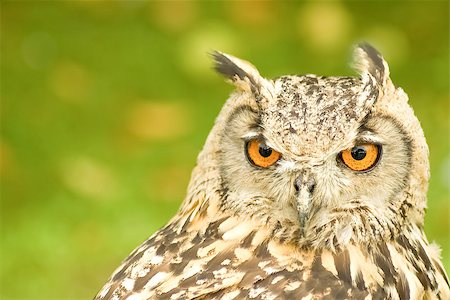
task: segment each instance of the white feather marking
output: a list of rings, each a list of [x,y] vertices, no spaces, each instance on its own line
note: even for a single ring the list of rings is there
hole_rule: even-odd
[[[398,270],[404,273],[409,288],[410,294],[410,299],[421,299],[424,292],[423,287],[421,283],[415,275],[415,271],[405,257],[405,256],[399,253],[392,244],[388,243],[387,246],[389,250],[394,267]]]
[[[150,269],[151,268],[146,267],[140,268],[137,267],[135,268],[137,272],[136,271],[136,276],[139,277],[143,277],[147,275],[149,273]],[[134,270],[134,268],[132,271],[132,275]]]
[[[203,270],[203,268],[202,264],[198,261],[192,261],[184,268],[183,273],[182,279],[186,279],[198,273]]]
[[[337,236],[338,238],[339,243],[342,245],[347,245],[350,240],[352,236],[353,232],[352,226],[349,224],[343,228]]]
[[[240,261],[245,261],[249,259],[252,255],[252,254],[248,249],[240,248],[236,248],[234,251],[235,255],[238,259]]]
[[[363,271],[362,274],[364,282],[366,286],[370,286],[376,284],[383,286],[384,282],[383,278],[380,273],[380,268],[376,265],[375,265],[373,261],[369,261],[367,257],[363,255],[361,251],[353,246],[351,246],[352,250],[348,250],[351,258],[351,263],[358,264]]]
[[[143,252],[143,254],[141,258],[142,261],[151,261],[151,260],[156,254],[156,249],[153,247],[151,247]]]
[[[148,299],[152,297],[152,293],[149,291],[141,291],[141,292],[133,294],[127,297],[125,300],[137,300]]]
[[[356,280],[358,275],[363,273],[362,272],[362,268],[364,267],[365,263],[360,248],[349,245],[348,249],[349,253],[350,261],[350,272],[352,280],[352,281],[356,286]]]
[[[222,251],[226,248],[229,247],[229,243],[222,240],[218,240],[213,243],[207,246],[208,247],[200,248],[197,252],[197,256],[200,258],[209,257],[221,252]]]
[[[263,261],[259,263],[258,262],[258,267],[262,269],[263,268],[269,264],[271,262],[269,261]]]
[[[236,290],[229,292],[223,295],[221,299],[226,300],[232,300],[236,298],[240,293],[240,291],[239,290]]]
[[[153,288],[165,280],[169,275],[169,273],[165,272],[158,272],[149,280],[145,286],[146,289],[151,289]]]
[[[254,227],[249,225],[248,223],[242,223],[237,226],[231,229],[224,233],[222,237],[224,241],[231,240],[235,240],[247,236]]]
[[[105,296],[108,292],[110,290],[111,286],[112,285],[108,284],[106,285],[105,285],[99,293],[99,298],[101,298],[105,297]]]
[[[125,289],[129,291],[133,289],[135,282],[135,280],[130,278],[125,278],[122,282],[121,286],[125,288]]]
[[[272,274],[276,272],[280,271],[280,268],[266,267],[268,268],[264,268],[264,271],[268,274]]]
[[[222,280],[222,284],[225,286],[230,286],[238,283],[239,282],[240,282],[244,275],[243,273],[239,273],[233,274],[227,273],[228,277],[227,277]]]
[[[205,279],[201,279],[196,281],[196,285],[201,285],[207,282],[209,280]]]
[[[180,299],[182,295],[183,296],[185,293],[185,291],[181,291],[177,293],[176,293],[172,295],[171,295],[170,299],[173,300]]]
[[[181,282],[180,276],[174,276],[171,272],[170,274],[156,289],[157,293],[166,293],[176,288],[180,285],[180,280]]]
[[[150,261],[150,264],[155,265],[157,265],[161,264],[164,259],[164,257],[162,256],[156,255],[158,256],[153,256]]]
[[[331,272],[333,275],[337,276],[337,272],[336,268],[332,254],[328,251],[323,251],[321,258],[323,267],[327,270]]]
[[[435,242],[431,242],[428,246],[428,252],[427,252],[431,258],[432,257],[434,260],[439,261],[440,261],[441,257],[441,250],[439,246]]]
[[[266,239],[269,234],[267,230],[266,230],[261,229],[257,231],[251,243],[254,246],[256,246],[260,244]]]
[[[280,275],[276,276],[271,282],[271,284],[275,284],[281,280],[284,279],[284,276]]]
[[[295,281],[288,283],[284,289],[286,291],[292,291],[298,288],[299,286],[300,288],[301,282],[299,281]]]
[[[281,160],[278,162],[279,168],[277,168],[277,173],[283,173],[291,171],[297,169],[296,164],[296,163],[292,161]]]
[[[229,217],[219,225],[218,229],[219,233],[223,233],[228,231],[234,227],[238,224],[239,224],[239,221],[236,220],[236,218]]]
[[[128,300],[138,300],[142,299],[140,294],[133,294],[129,296],[125,299]]]
[[[224,267],[218,270],[214,271],[213,270],[213,274],[216,279],[223,278],[223,275],[227,274],[227,272],[228,270]]]
[[[243,135],[242,138],[246,140],[247,140],[260,136],[260,133],[251,131],[252,132],[249,132]]]
[[[261,294],[263,291],[264,293],[265,288],[261,287],[259,288],[251,288],[249,292],[249,298],[255,298]]]

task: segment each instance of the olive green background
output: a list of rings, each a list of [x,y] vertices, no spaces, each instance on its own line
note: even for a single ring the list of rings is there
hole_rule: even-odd
[[[296,73],[313,73],[325,75],[350,75],[355,73],[348,67],[353,43],[365,40],[376,46],[389,62],[393,81],[410,95],[410,102],[422,123],[430,147],[431,177],[426,230],[429,239],[442,245],[445,268],[450,271],[449,222],[449,10],[448,1],[349,2],[252,2],[34,1],[2,1],[1,6],[1,164],[1,299],[91,299],[127,254],[167,221],[176,211],[184,196],[191,169],[218,112],[232,88],[213,72],[207,52],[218,49],[249,60],[267,77]]]

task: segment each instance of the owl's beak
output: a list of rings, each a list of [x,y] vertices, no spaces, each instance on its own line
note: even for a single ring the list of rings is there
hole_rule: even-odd
[[[307,222],[309,220],[310,214],[311,208],[310,210],[311,204],[311,199],[310,195],[304,194],[303,195],[299,195],[297,198],[297,207],[300,226],[301,231],[302,235],[304,235]]]
[[[297,177],[294,183],[294,187],[296,192],[296,204],[299,218],[300,228],[303,236],[305,229],[308,219],[309,220],[311,212],[311,203],[312,195],[314,191],[316,183],[314,178],[310,172],[304,171]]]

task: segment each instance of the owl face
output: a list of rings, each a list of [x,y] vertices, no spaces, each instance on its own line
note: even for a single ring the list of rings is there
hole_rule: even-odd
[[[280,237],[335,247],[370,235],[374,236],[399,229],[415,211],[420,213],[421,206],[413,208],[410,190],[415,179],[410,176],[413,166],[414,145],[410,136],[411,125],[403,125],[395,111],[383,104],[387,95],[387,63],[368,49],[362,59],[363,69],[361,78],[346,77],[284,76],[274,80],[262,79],[254,68],[242,61],[217,53],[218,70],[232,79],[238,88],[225,107],[218,120],[218,163],[222,186],[227,192],[222,207],[248,214],[266,223],[282,224]]]

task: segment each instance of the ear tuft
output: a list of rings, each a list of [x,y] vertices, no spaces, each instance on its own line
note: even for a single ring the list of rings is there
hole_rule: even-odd
[[[213,59],[214,57],[215,64],[214,69],[219,73],[232,80],[237,80],[236,75],[240,80],[244,80],[245,77],[248,76],[232,59],[236,59],[235,57],[231,58],[230,56],[220,52],[216,51],[215,50],[212,54]]]
[[[249,89],[255,93],[260,89],[261,85],[264,80],[260,75],[256,68],[248,62],[237,58],[228,54],[223,53],[218,51],[212,52],[212,56],[215,62],[215,66],[214,67],[217,72],[223,75],[227,78],[231,80],[236,87],[242,89]]]
[[[366,73],[367,74],[375,79],[375,80],[379,86],[385,86],[386,81],[389,77],[389,68],[387,63],[382,56],[374,47],[367,43],[362,43],[355,46],[353,64],[354,69],[358,71],[364,78]]]

